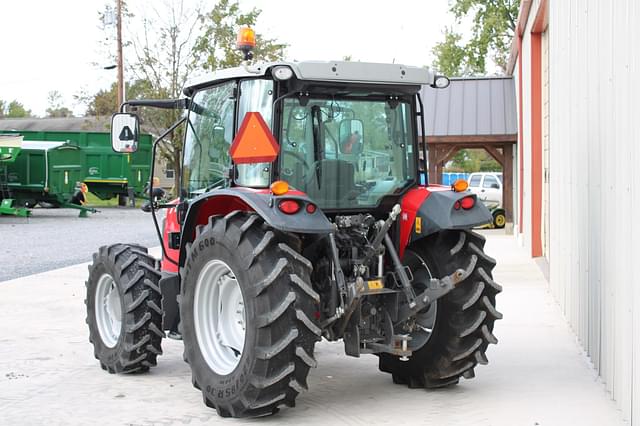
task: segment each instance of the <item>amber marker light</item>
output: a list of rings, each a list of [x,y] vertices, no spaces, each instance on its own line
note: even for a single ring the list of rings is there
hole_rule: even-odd
[[[287,182],[285,181],[280,180],[272,183],[270,187],[272,193],[277,196],[285,194],[289,191],[289,186]]]
[[[452,186],[452,190],[456,192],[462,192],[466,191],[468,187],[468,182],[463,179],[459,179],[454,182]]]

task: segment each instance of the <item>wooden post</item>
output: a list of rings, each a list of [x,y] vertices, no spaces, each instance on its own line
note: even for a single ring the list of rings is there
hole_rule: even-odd
[[[122,20],[122,0],[117,0],[117,6],[116,17],[117,21],[116,25],[117,31],[117,103],[118,110],[124,101],[124,83],[123,60],[122,37],[122,28],[121,24]]]
[[[437,153],[438,145],[430,145],[428,151],[429,162],[428,169],[428,183],[431,184],[436,183],[436,178],[437,174],[436,173]]]
[[[513,144],[509,143],[505,143],[503,147],[503,205],[505,209],[506,222],[513,223],[513,148]]]

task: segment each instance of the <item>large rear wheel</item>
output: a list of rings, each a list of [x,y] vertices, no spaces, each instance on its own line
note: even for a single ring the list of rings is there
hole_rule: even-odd
[[[437,301],[434,321],[431,326],[420,326],[414,333],[423,344],[406,362],[391,354],[381,354],[379,360],[379,370],[391,373],[395,383],[408,385],[413,388],[434,388],[458,383],[460,377],[473,378],[475,365],[487,363],[486,351],[489,344],[496,344],[498,339],[492,334],[494,321],[503,317],[495,308],[495,297],[502,289],[492,278],[491,272],[496,262],[483,252],[485,237],[470,231],[443,231],[438,234],[414,243],[407,252],[404,259],[414,276],[414,285],[426,285],[421,282],[431,276],[439,278],[461,269],[466,270],[464,279],[456,285],[455,289]],[[418,314],[415,322],[431,320],[433,316],[428,311]]]
[[[202,391],[204,403],[224,417],[245,417],[272,414],[282,403],[292,407],[297,394],[307,388],[306,379],[310,368],[315,366],[313,348],[321,333],[315,319],[319,297],[310,284],[311,263],[299,254],[299,241],[295,236],[275,231],[266,225],[257,215],[240,212],[234,212],[224,217],[211,217],[207,225],[198,227],[196,239],[187,248],[187,261],[181,272],[183,279],[181,299],[181,326],[185,348],[184,357],[191,367],[193,385]]]

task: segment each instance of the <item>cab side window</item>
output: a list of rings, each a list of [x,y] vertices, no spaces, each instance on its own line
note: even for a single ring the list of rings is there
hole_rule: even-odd
[[[483,183],[483,188],[488,188],[488,189],[492,188],[499,187],[497,179],[493,176],[489,175],[485,175]]]
[[[240,83],[240,96],[238,110],[237,132],[242,123],[247,112],[259,112],[270,129],[271,127],[273,93],[273,80],[252,79],[254,80],[245,80]],[[254,164],[240,164],[236,166],[237,172],[235,181],[238,185],[253,187],[266,187],[270,184],[271,163],[258,163]]]
[[[478,187],[480,186],[480,182],[483,176],[477,175],[471,177],[469,185],[471,187]]]

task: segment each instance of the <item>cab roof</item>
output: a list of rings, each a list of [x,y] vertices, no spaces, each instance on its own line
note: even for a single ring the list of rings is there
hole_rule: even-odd
[[[333,81],[343,83],[361,83],[395,85],[430,85],[434,83],[435,75],[427,68],[394,64],[389,64],[343,61],[307,61],[303,62],[265,62],[232,68],[219,70],[187,82],[184,91],[185,95],[189,96],[198,88],[232,79],[258,77],[270,74],[272,68],[279,66],[286,66],[291,68],[296,78],[300,80],[315,81]]]

